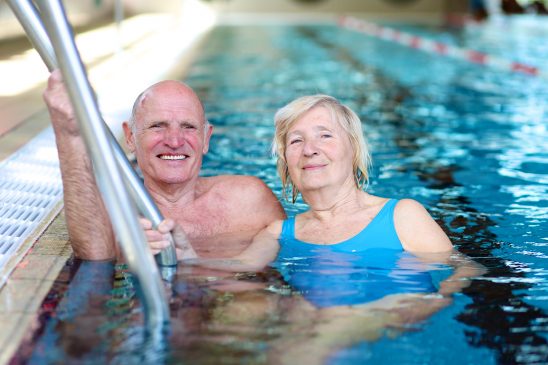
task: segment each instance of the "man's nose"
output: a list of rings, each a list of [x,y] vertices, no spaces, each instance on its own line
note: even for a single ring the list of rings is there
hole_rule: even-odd
[[[184,131],[178,128],[169,128],[166,132],[164,136],[164,140],[165,144],[172,148],[177,148],[184,144]]]

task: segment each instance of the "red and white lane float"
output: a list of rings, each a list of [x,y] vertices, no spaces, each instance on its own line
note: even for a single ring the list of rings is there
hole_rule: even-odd
[[[473,63],[505,70],[511,72],[515,72],[548,79],[548,74],[540,69],[536,67],[521,63],[507,60],[491,55],[477,51],[458,47],[418,36],[391,28],[382,26],[365,20],[347,16],[341,16],[338,22],[339,26],[369,35],[381,39],[395,42],[408,47],[452,58],[464,60]]]

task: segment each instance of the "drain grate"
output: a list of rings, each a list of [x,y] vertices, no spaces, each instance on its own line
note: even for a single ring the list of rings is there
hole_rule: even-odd
[[[58,204],[62,197],[62,186],[57,153],[53,132],[51,127],[41,133],[7,159],[0,163],[0,288],[4,284],[8,276],[18,262],[13,263],[9,261],[30,236],[34,234],[41,222]],[[7,267],[8,261],[12,267]]]

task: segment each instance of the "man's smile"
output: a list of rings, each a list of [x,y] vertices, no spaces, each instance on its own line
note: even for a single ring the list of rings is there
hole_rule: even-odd
[[[183,160],[187,158],[189,156],[182,154],[158,154],[160,155],[156,156],[163,160]]]

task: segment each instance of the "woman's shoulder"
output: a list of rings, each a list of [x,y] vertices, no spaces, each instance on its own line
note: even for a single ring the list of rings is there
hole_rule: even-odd
[[[413,229],[413,227],[419,226],[425,223],[429,223],[433,220],[429,213],[423,205],[419,202],[413,199],[404,198],[397,201],[395,205],[394,212],[394,222],[397,227]]]
[[[452,247],[451,243],[447,236],[438,224],[434,220],[424,206],[416,200],[410,199],[400,199],[397,204],[394,211],[394,224],[398,235],[402,244],[407,251],[426,252],[438,252],[450,250]]]
[[[404,215],[410,214],[415,215],[419,213],[426,214],[429,216],[428,212],[422,204],[414,199],[405,198],[403,199],[399,199],[396,204],[395,209],[400,213]]]

